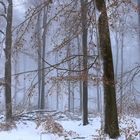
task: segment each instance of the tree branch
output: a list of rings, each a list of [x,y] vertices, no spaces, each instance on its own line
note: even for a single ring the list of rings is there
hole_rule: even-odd
[[[3,18],[6,19],[7,22],[7,18],[5,14],[0,14],[1,17],[5,17]]]
[[[1,29],[0,32],[1,33],[5,36],[5,34]]]
[[[5,15],[6,13],[6,6],[4,2],[0,1],[0,4],[3,6],[4,10]]]

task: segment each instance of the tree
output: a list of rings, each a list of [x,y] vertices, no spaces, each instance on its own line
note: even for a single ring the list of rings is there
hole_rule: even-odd
[[[110,138],[117,138],[119,135],[118,118],[117,114],[116,97],[115,85],[114,74],[113,60],[112,56],[111,45],[110,37],[108,20],[107,13],[106,5],[104,0],[96,0],[96,6],[99,12],[101,12],[100,17],[99,15],[98,28],[99,33],[100,45],[101,53],[103,61],[103,73],[104,71],[103,78],[104,96],[104,102],[105,110],[104,108],[105,114],[105,124],[104,129],[105,133],[109,134]]]
[[[83,55],[83,70],[84,68],[83,75],[83,125],[87,125],[88,123],[88,73],[87,62],[88,64],[87,55],[87,38],[88,34],[87,19],[87,4],[86,0],[81,0],[81,14],[82,30],[82,39]]]
[[[42,70],[41,63],[41,51],[42,53],[41,49],[42,51],[41,44],[41,37],[40,33],[41,35],[40,30],[41,26],[40,19],[41,13],[39,13],[37,19],[36,27],[36,31],[35,31],[37,35],[37,42],[36,42],[38,50],[37,49],[38,53],[38,109],[40,109],[41,105],[41,98],[40,100],[41,96],[41,86],[42,86],[41,82],[42,76],[41,71],[42,73],[41,68]]]
[[[5,60],[6,58],[5,63],[5,96],[6,112],[6,119],[7,121],[11,120],[12,116],[12,106],[11,91],[11,57],[12,41],[12,24],[13,8],[13,4],[12,0],[8,0],[8,6],[7,10],[6,23],[7,21],[6,29],[6,33],[5,48]]]
[[[44,62],[45,58],[45,55],[46,51],[45,53],[46,49],[46,36],[47,28],[46,24],[47,20],[47,11],[48,13],[46,6],[43,11],[43,28],[42,43],[43,44],[42,48],[43,46],[42,51],[42,78],[41,76],[42,79],[41,96],[40,100],[41,98],[40,104],[41,102],[40,108],[43,109],[44,109],[45,105],[45,68],[44,70],[45,66],[45,60]]]
[[[47,21],[48,11],[49,5],[51,1],[48,1],[47,5],[46,5],[41,9],[38,11],[37,15],[37,19],[35,31],[36,41],[38,56],[38,108],[40,109],[44,109],[45,107],[45,65],[46,49],[46,37],[48,25]],[[35,8],[36,7],[37,7],[41,6],[42,2],[41,0],[38,4],[38,1],[34,1]]]
[[[139,22],[139,27],[140,25],[140,1],[138,0],[138,10]],[[139,43],[140,41],[140,26],[139,28]],[[139,49],[139,51],[140,51],[140,50]]]

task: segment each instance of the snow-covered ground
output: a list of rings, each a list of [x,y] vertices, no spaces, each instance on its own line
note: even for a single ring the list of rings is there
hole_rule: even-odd
[[[81,139],[88,140],[98,140],[104,137],[104,139],[102,140],[109,140],[109,138],[102,134],[102,131],[100,130],[101,126],[101,119],[98,117],[94,117],[96,118],[90,118],[89,120],[89,124],[86,126],[82,126],[82,124],[81,120],[69,120],[71,119],[60,120],[54,121],[57,123],[58,123],[63,126],[63,134],[57,135],[59,134],[49,133],[46,129],[45,131],[43,125],[41,125],[37,126],[37,122],[35,121],[16,121],[16,127],[8,131],[5,131],[1,130],[0,133],[0,140],[73,140],[71,139],[77,140]],[[121,137],[118,138],[118,140],[140,140],[140,120],[139,118],[129,117],[125,117],[120,121]]]

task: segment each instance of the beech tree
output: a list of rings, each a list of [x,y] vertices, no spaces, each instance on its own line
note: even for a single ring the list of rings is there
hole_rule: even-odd
[[[83,55],[83,69],[84,67],[83,75],[84,79],[83,77],[83,125],[87,125],[88,123],[88,73],[87,62],[88,64],[87,55],[87,38],[88,34],[87,19],[87,4],[86,0],[81,0],[81,14],[82,30],[82,39]]]
[[[139,20],[138,18],[139,22],[138,20],[139,23],[139,27],[140,25],[140,1],[138,0],[138,12]],[[139,43],[140,41],[140,26],[139,28]],[[139,50],[140,52],[140,49]]]
[[[104,97],[104,102],[105,124],[104,129],[105,133],[109,134],[110,138],[116,138],[119,136],[118,117],[117,113],[116,96],[115,85],[114,74],[113,59],[112,54],[110,37],[108,19],[106,5],[105,1],[103,0],[96,0],[96,6],[99,12],[101,12],[100,16],[99,17],[98,24],[99,38],[101,53],[103,61],[103,79]]]
[[[7,0],[8,4],[7,10],[6,13],[6,17],[5,17],[7,25],[6,25],[5,44],[5,96],[6,112],[6,121],[8,121],[12,119],[12,106],[11,91],[11,57],[12,41],[12,24],[13,8],[13,4],[12,0]]]

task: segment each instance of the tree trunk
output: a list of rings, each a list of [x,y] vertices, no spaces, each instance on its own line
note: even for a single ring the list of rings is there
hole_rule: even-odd
[[[44,62],[45,58],[46,51],[45,53],[46,49],[46,36],[47,28],[46,24],[47,20],[47,12],[46,8],[44,8],[43,19],[43,33],[42,38],[43,42],[42,57],[42,83],[41,81],[42,85],[41,89],[42,87],[41,92],[41,107],[39,108],[44,109],[45,105],[45,60]]]
[[[71,99],[72,101],[71,96],[71,82],[69,79],[68,84],[68,110],[70,113],[71,109]],[[69,68],[68,76],[70,77],[72,72],[71,71],[72,67],[71,69],[71,60],[67,62],[68,64],[68,70]],[[67,47],[67,57],[69,58],[71,55],[70,42]]]
[[[109,134],[110,138],[117,138],[119,135],[118,119],[116,101],[116,93],[115,89],[114,72],[113,62],[111,46],[109,29],[107,13],[105,1],[103,0],[96,0],[96,6],[97,8],[101,13],[99,17],[98,27],[99,31],[100,46],[102,58],[103,58],[103,70],[104,74],[103,77],[104,95],[105,117],[105,125],[104,127],[105,133]]]
[[[115,78],[117,82],[118,71],[118,67],[119,53],[119,42],[118,38],[119,40],[118,36],[118,32],[116,32],[116,37],[115,35],[116,43],[116,59],[115,72]]]
[[[42,48],[41,45],[42,47],[41,40],[41,32],[40,31],[41,25],[40,21],[41,23],[41,17],[40,19],[41,15],[41,11],[38,15],[36,26],[36,30],[35,30],[37,42],[36,41],[37,46],[38,56],[38,109],[41,109],[41,90],[42,82],[41,84],[42,80],[41,81],[42,77],[42,69],[41,71],[42,67],[41,63],[42,61],[41,62],[42,58],[41,60],[42,54],[42,50],[41,52]]]
[[[84,67],[83,76],[83,125],[87,125],[88,123],[88,76],[87,61],[88,63],[87,56],[87,31],[88,33],[87,26],[87,4],[86,0],[81,0],[81,14],[82,30],[82,39],[83,55],[83,69]]]
[[[123,76],[124,62],[124,57],[123,59],[124,55],[123,49],[124,45],[124,33],[122,33],[121,42],[121,73],[120,86],[120,114],[124,113],[123,112],[123,98],[122,100],[123,96]]]
[[[98,64],[96,69],[97,75],[96,73],[97,77],[97,84],[96,82],[97,86],[97,111],[98,113],[102,113],[101,110],[102,110],[101,97],[101,92],[99,78],[100,78],[101,66],[100,68],[101,64],[101,61],[100,63],[101,59],[100,51],[99,44],[100,46],[99,39],[98,24],[96,12],[96,6],[95,1],[93,2],[94,6],[94,8],[93,6],[94,10],[93,14],[95,15],[93,15],[95,18],[95,27],[96,35],[97,49],[97,56],[98,54],[97,64]],[[95,51],[94,55],[96,55],[96,50],[93,51]],[[93,69],[95,70],[94,67]]]
[[[5,96],[6,112],[6,121],[10,121],[12,118],[12,106],[11,91],[11,56],[12,40],[12,23],[13,9],[13,5],[12,0],[8,0],[7,18],[6,34],[5,49],[5,59],[6,57],[5,64]]]
[[[138,0],[138,12],[139,20],[138,18],[139,22],[139,54],[140,52],[140,0]]]
[[[57,89],[56,94],[57,92],[56,99],[56,109],[59,110],[59,88],[60,88],[59,84],[59,80],[55,81],[57,82],[56,85],[56,91]],[[56,63],[58,63],[58,52],[56,52]],[[59,77],[59,72],[57,68],[56,73],[57,73],[57,77]]]
[[[80,49],[81,51],[81,46],[79,36],[77,36],[77,40],[78,50],[78,56],[79,54],[78,59],[78,61],[79,65],[78,63],[79,68],[79,72],[81,69],[81,57],[80,56],[81,52]],[[82,94],[83,96],[82,87],[82,82],[80,79],[79,84],[79,93],[80,101],[80,105],[79,110],[81,114],[82,112]],[[81,77],[81,73],[80,71],[79,74]]]

